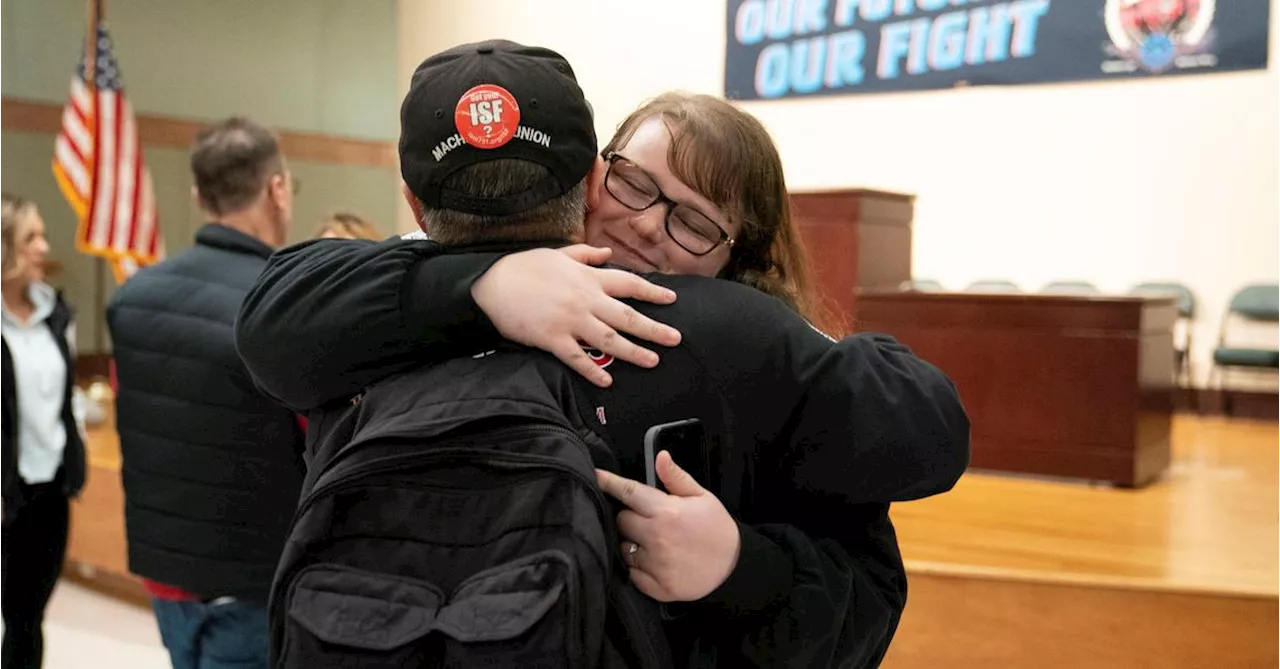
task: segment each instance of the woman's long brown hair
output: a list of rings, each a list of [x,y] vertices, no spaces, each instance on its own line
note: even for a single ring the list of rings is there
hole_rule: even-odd
[[[654,117],[661,118],[673,138],[667,161],[675,176],[740,222],[740,230],[731,251],[730,260],[718,277],[749,285],[782,300],[819,328],[830,331],[831,319],[811,291],[806,254],[791,218],[788,194],[780,157],[768,132],[756,118],[721,99],[708,95],[667,92],[642,105],[623,121],[605,149],[606,153],[623,147],[642,123]]]

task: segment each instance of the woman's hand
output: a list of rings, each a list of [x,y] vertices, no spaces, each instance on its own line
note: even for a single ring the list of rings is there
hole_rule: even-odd
[[[618,516],[618,526],[625,539],[621,547],[633,582],[641,592],[661,602],[698,600],[708,595],[726,580],[737,564],[741,540],[737,524],[719,500],[695,481],[692,476],[676,465],[668,452],[662,450],[656,458],[655,469],[669,493],[602,470],[596,470],[601,489],[627,506]]]
[[[675,292],[651,283],[629,271],[592,267],[606,262],[612,250],[579,244],[558,250],[536,249],[504,256],[473,284],[472,297],[506,339],[549,352],[597,386],[607,387],[613,379],[583,351],[584,344],[621,360],[646,368],[656,366],[659,355],[620,336],[620,332],[670,347],[680,343],[680,332],[642,315],[619,298],[633,298],[657,304],[670,304],[676,300]]]

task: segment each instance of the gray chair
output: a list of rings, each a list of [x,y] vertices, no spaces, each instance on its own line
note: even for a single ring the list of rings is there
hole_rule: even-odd
[[[1135,286],[1130,290],[1130,295],[1170,295],[1178,298],[1178,306],[1181,317],[1190,320],[1194,320],[1197,306],[1197,301],[1190,289],[1181,283],[1173,282],[1145,282]]]
[[[937,281],[929,279],[911,279],[902,282],[899,286],[899,290],[904,291],[935,292],[945,292],[946,289]]]
[[[1102,293],[1099,289],[1089,282],[1077,280],[1070,280],[1068,281],[1055,281],[1047,284],[1040,290],[1041,294],[1062,295],[1096,295]]]
[[[1244,369],[1256,371],[1280,370],[1280,351],[1272,348],[1258,348],[1232,345],[1228,342],[1229,332],[1240,320],[1258,323],[1280,323],[1280,284],[1249,284],[1239,290],[1232,298],[1221,323],[1218,344],[1214,351],[1210,383],[1221,391],[1223,383],[1223,371],[1227,369]],[[1230,394],[1224,394],[1226,415],[1232,415]]]
[[[1179,282],[1144,282],[1133,287],[1130,291],[1131,296],[1172,296],[1178,299],[1179,316],[1184,322],[1184,335],[1180,346],[1175,347],[1175,362],[1179,378],[1189,387],[1194,379],[1190,355],[1192,348],[1192,324],[1195,318],[1197,307],[1197,300],[1189,288]]]
[[[965,288],[965,292],[978,293],[1019,293],[1023,292],[1019,286],[1011,281],[1005,280],[991,279],[993,280],[982,280],[974,281]]]

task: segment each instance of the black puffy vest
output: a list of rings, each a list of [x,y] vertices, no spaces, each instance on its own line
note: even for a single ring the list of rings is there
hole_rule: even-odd
[[[141,577],[183,589],[206,598],[233,596],[264,603],[301,487],[303,437],[294,414],[257,390],[235,349],[234,322],[244,297],[264,266],[272,249],[250,236],[222,225],[208,224],[197,232],[195,246],[171,259],[138,273],[116,292],[107,311],[118,374],[117,424],[121,439],[130,569]]]

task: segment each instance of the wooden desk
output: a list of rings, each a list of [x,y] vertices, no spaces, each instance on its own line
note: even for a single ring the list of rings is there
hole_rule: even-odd
[[[956,384],[972,422],[972,465],[978,468],[1109,481],[1128,486],[1141,486],[1159,477],[1169,465],[1172,398],[1174,383],[1173,326],[1178,314],[1173,298],[1096,297],[899,292],[865,292],[858,295],[855,329],[891,333],[920,356],[944,370]]]

